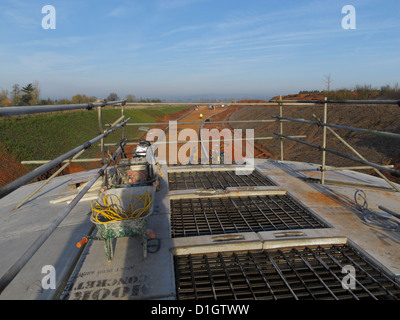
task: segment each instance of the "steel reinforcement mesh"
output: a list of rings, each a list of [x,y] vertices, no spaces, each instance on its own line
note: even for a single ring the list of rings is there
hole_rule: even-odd
[[[228,171],[186,172],[172,172],[168,173],[169,184],[169,188],[171,191],[175,190],[198,189],[223,189],[227,187],[259,186],[272,186],[276,185],[272,181],[265,177],[255,170],[249,175],[238,174],[233,170]]]
[[[287,195],[269,196],[230,197],[222,198],[202,198],[170,200],[171,216],[171,232],[173,238],[178,237],[222,234],[244,232],[254,232],[284,230],[304,229],[325,228],[324,224],[318,220],[304,208]]]
[[[178,300],[199,299],[216,299],[251,300],[259,299],[272,300],[291,299],[338,300],[357,299],[387,299],[400,300],[400,286],[395,282],[372,265],[348,245],[331,245],[327,246],[292,248],[270,251],[262,250],[199,254],[179,256],[174,256],[175,264],[176,292]],[[342,271],[349,266],[353,267],[354,273],[353,284],[343,277],[349,274]]]

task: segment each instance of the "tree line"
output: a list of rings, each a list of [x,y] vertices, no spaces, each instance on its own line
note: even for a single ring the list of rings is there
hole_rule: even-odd
[[[10,92],[6,89],[0,88],[0,107],[9,106],[20,106],[43,105],[66,104],[80,104],[104,101],[112,101],[125,100],[128,102],[138,102],[142,103],[163,102],[159,99],[154,99],[144,98],[136,99],[135,95],[127,94],[125,98],[120,98],[116,92],[112,92],[104,99],[100,99],[94,96],[88,96],[84,94],[77,94],[68,99],[64,98],[60,99],[42,99],[40,96],[40,92],[39,83],[36,81],[25,86],[21,86],[18,84],[14,84]]]
[[[358,100],[363,100],[386,99],[400,99],[400,88],[397,82],[394,86],[388,85],[382,86],[378,88],[370,85],[357,85],[353,88],[342,88],[334,90],[305,90],[299,91],[299,94],[305,94],[322,93],[330,99],[333,100],[349,100],[353,99]]]

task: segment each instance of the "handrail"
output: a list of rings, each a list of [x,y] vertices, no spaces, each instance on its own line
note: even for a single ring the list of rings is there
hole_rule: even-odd
[[[78,203],[80,200],[94,184],[98,179],[98,178],[104,174],[104,172],[109,165],[111,161],[110,159],[96,174],[78,194],[71,202],[58,216],[49,226],[31,245],[25,252],[7,271],[0,279],[0,295],[3,291],[9,284],[44,243],[56,229],[57,227],[67,216]]]
[[[293,138],[289,136],[284,135],[277,133],[273,133],[279,137],[287,139],[304,144],[313,148],[317,149],[321,151],[325,151],[336,155],[345,158],[358,162],[362,163],[369,166],[376,168],[380,170],[389,172],[390,173],[394,176],[396,177],[400,177],[400,171],[375,164],[371,162],[360,159],[340,153],[336,151],[326,148],[321,147],[304,141]]]
[[[375,130],[352,127],[333,124],[320,122],[312,121],[301,119],[297,119],[285,117],[275,116],[274,115],[271,117],[282,120],[280,119],[291,121],[303,123],[317,125],[336,128],[341,129],[363,132],[368,133],[384,136],[400,139],[400,134],[394,133]]]
[[[122,103],[120,104],[125,104],[127,100],[120,100],[116,101],[97,103],[75,104],[50,105],[21,106],[16,106],[4,107],[0,108],[0,117],[3,117],[28,114],[43,113],[59,111],[73,110],[82,109],[91,109],[95,107],[104,107],[108,105],[112,105]]]
[[[339,125],[327,123],[327,109],[328,103],[333,104],[369,104],[374,105],[378,104],[387,105],[396,105],[400,106],[400,100],[328,100],[325,96],[324,100],[310,100],[306,101],[290,100],[283,100],[281,96],[280,99],[274,100],[269,100],[279,104],[280,108],[280,116],[271,116],[280,122],[280,133],[273,133],[281,139],[281,159],[283,162],[283,138],[287,139],[307,145],[322,152],[321,177],[321,183],[324,184],[326,167],[325,168],[326,156],[325,157],[326,152],[361,163],[375,170],[375,172],[391,185],[392,188],[400,192],[400,189],[381,173],[378,170],[389,172],[396,177],[400,177],[400,171],[388,168],[388,166],[382,166],[368,161],[363,157],[337,134],[329,127],[367,133],[399,139],[400,138],[400,134],[375,130]],[[322,146],[315,145],[283,134],[282,123],[284,121],[291,121],[321,126],[323,127],[323,137]],[[283,117],[282,112],[282,107],[284,103],[295,104],[298,102],[313,104],[323,104],[324,117],[323,121],[314,115],[317,121],[313,121]],[[335,135],[336,137],[356,154],[357,158],[326,148],[326,131],[327,129]]]
[[[281,103],[289,104],[294,103],[300,105],[313,104],[334,103],[340,104],[344,103],[353,104],[393,104],[398,105],[400,104],[400,100],[325,100],[318,100],[320,99],[312,100],[283,100],[280,99],[276,100],[271,100],[264,102],[240,102],[232,103],[220,101],[221,102],[194,102],[196,101],[183,102],[127,102],[128,106],[138,105],[142,106],[163,105],[206,105],[213,104],[217,105],[224,104],[232,106],[233,105],[275,105]]]
[[[92,145],[98,141],[102,139],[115,130],[125,125],[130,119],[130,117],[121,123],[113,127],[108,129],[103,133],[79,146],[58,157],[43,165],[37,168],[23,176],[0,188],[0,199],[22,186],[27,183],[50,170],[64,161],[72,157],[79,152],[88,148]]]
[[[400,107],[400,100],[270,100],[271,103],[295,103],[316,104],[323,104],[327,103],[334,104],[372,104],[399,105]]]
[[[267,119],[259,120],[261,119],[258,119],[254,120],[234,120],[214,121],[209,121],[204,124],[218,124],[237,123],[264,123],[275,122],[275,121],[271,119]],[[144,126],[144,125],[148,126],[152,126],[167,125],[171,123],[167,122],[145,122],[141,123],[138,122],[134,123],[127,123],[127,126]],[[193,121],[194,122],[177,122],[178,125],[199,124],[201,122],[197,122]]]

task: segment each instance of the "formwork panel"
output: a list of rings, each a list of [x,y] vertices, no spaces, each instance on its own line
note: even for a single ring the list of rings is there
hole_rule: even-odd
[[[328,300],[371,299],[378,300],[382,299],[399,300],[400,296],[400,286],[389,277],[371,264],[348,245],[331,245],[310,247],[290,248],[272,251],[262,250],[227,252],[175,256],[175,273],[177,296],[178,300],[201,299],[222,299],[247,300],[260,299],[271,300],[294,299]],[[344,287],[342,281],[348,284],[343,278],[348,274],[342,272],[345,266],[353,266],[355,273],[355,287]]]
[[[206,235],[233,233],[304,229],[323,228],[326,226],[314,217],[307,209],[301,206],[293,199],[288,195],[276,195],[272,196],[259,196],[237,197],[178,199],[170,200],[171,214],[171,230],[173,238],[178,237]]]

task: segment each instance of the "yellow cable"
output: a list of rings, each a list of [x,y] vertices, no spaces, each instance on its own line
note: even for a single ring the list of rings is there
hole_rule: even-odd
[[[150,193],[146,192],[146,193],[140,196],[126,195],[119,197],[112,195],[104,195],[102,199],[103,205],[96,201],[91,201],[92,217],[92,221],[99,223],[107,223],[113,221],[118,221],[128,219],[135,219],[140,217],[148,213],[152,201]],[[131,199],[127,209],[123,210],[121,206],[121,199],[125,197],[130,197]],[[134,199],[136,201],[133,203]]]

